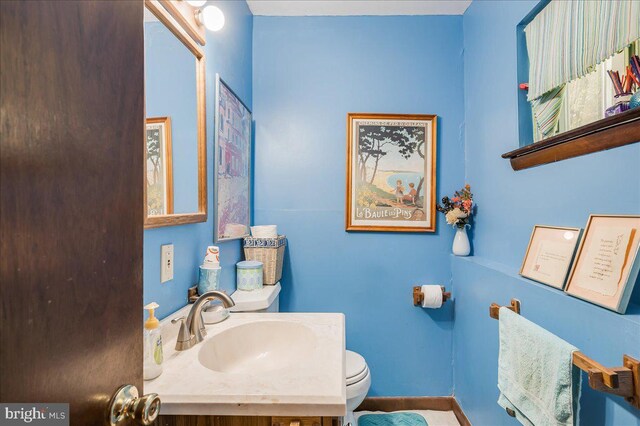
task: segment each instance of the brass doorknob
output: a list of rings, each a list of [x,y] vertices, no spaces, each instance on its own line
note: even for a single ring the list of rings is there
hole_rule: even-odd
[[[118,426],[126,419],[134,420],[138,424],[146,426],[151,425],[156,419],[159,413],[161,404],[159,396],[154,393],[144,395],[140,398],[136,386],[130,385],[123,385],[116,391],[112,397],[108,407],[107,418],[107,424],[111,426]]]

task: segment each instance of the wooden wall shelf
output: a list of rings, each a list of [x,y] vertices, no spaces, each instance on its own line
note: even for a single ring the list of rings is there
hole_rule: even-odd
[[[591,153],[605,150],[633,143],[640,142],[640,108],[636,108],[563,133],[558,135],[503,154],[502,158],[509,159],[514,170],[519,170],[559,161]]]

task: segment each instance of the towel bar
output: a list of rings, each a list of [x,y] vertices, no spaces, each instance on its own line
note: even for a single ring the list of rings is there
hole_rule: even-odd
[[[572,361],[575,366],[588,374],[589,386],[595,390],[624,397],[626,401],[636,408],[640,409],[640,361],[626,354],[623,355],[623,366],[610,368],[604,366],[581,352],[574,352]],[[490,306],[490,318],[499,319],[499,310],[501,306],[493,302]],[[504,306],[518,314],[520,313],[520,301],[516,299],[511,299],[511,306]]]
[[[511,305],[509,306],[504,306],[517,314],[520,314],[520,307],[521,305],[519,300],[517,299],[511,299]],[[501,306],[495,303],[490,304],[490,317],[495,319],[499,319],[499,310]]]
[[[414,306],[418,306],[421,305],[424,299],[424,295],[421,290],[421,286],[414,286],[413,289],[413,302]],[[443,286],[441,286],[443,295],[442,300],[443,303],[447,301],[447,300],[451,298],[451,294],[450,292],[446,292],[446,288]]]

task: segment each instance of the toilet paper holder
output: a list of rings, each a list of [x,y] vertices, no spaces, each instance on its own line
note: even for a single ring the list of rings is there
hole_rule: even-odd
[[[421,306],[422,303],[424,299],[424,295],[422,291],[421,290],[421,286],[414,286],[413,289],[413,302],[414,306]],[[442,295],[443,293],[442,299],[443,303],[447,301],[447,300],[451,298],[451,294],[450,292],[446,292],[446,290],[445,286],[440,286],[442,290]]]

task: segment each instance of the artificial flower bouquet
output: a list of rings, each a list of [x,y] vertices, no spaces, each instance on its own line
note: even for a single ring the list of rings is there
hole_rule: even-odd
[[[453,198],[446,196],[442,198],[442,205],[438,204],[437,206],[437,210],[445,215],[446,221],[448,224],[458,228],[465,228],[466,226],[470,226],[470,220],[473,213],[473,209],[474,205],[473,200],[473,195],[469,184],[465,185],[460,191],[455,191]]]

